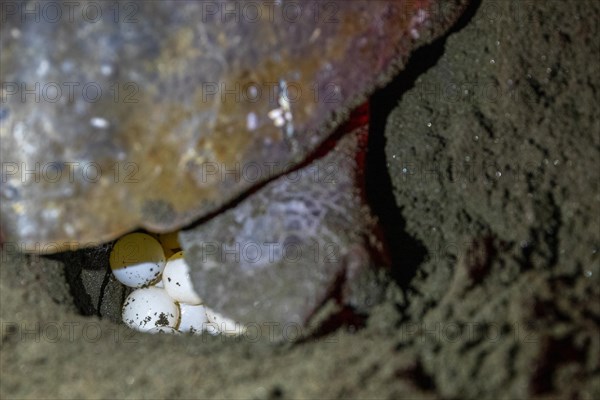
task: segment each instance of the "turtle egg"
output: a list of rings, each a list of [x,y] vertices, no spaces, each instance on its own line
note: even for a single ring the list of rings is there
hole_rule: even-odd
[[[110,254],[110,263],[111,269],[116,279],[124,285],[135,288],[150,285],[159,278],[165,266],[165,257],[163,249],[159,242],[149,235],[141,233],[133,233],[124,236],[117,241]]]
[[[164,289],[153,287],[134,290],[126,299],[122,311],[122,320],[131,328],[139,331],[146,332],[154,328],[168,327],[175,328],[178,322],[180,313],[178,305],[167,293]]]
[[[190,270],[188,265],[183,258],[183,252],[178,252],[169,259],[164,269],[162,278],[165,289],[171,297],[181,303],[184,303],[192,305],[198,305],[203,302],[193,288],[192,282],[190,276]]]
[[[180,303],[180,318],[179,331],[183,332],[200,333],[206,329],[206,325],[208,321],[206,314],[205,307],[202,305],[192,305]]]

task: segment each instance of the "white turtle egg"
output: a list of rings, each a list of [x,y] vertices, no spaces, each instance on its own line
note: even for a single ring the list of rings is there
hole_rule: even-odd
[[[216,334],[220,333],[222,334],[234,336],[243,334],[246,329],[243,324],[240,323],[226,317],[205,306],[208,323],[205,330],[212,334]]]
[[[200,333],[205,329],[208,322],[204,305],[191,305],[183,303],[180,303],[180,318],[179,331],[183,332]]]
[[[141,233],[133,233],[124,236],[117,241],[111,252],[109,260],[112,272],[118,281],[127,286],[136,288],[152,284],[154,281],[158,280],[165,266],[165,257],[163,249],[159,242],[149,235]]]
[[[179,252],[175,254],[168,260],[163,272],[162,278],[165,289],[171,297],[181,303],[184,303],[192,305],[198,305],[202,303],[202,301],[198,294],[194,290],[190,276],[190,269],[183,257],[183,252]]]
[[[180,313],[178,304],[170,297],[164,289],[152,287],[134,290],[126,299],[122,311],[122,320],[131,328],[140,331],[145,332],[155,328],[168,327],[175,328],[178,322]]]

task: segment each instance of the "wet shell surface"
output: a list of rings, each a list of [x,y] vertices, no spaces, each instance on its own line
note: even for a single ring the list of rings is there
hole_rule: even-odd
[[[424,0],[308,2],[294,22],[289,20],[287,0],[259,7],[263,18],[223,20],[219,13],[207,13],[203,1],[137,1],[134,22],[104,12],[96,21],[39,21],[8,12],[0,28],[0,79],[3,85],[3,101],[0,107],[2,180],[0,209],[2,241],[17,243],[23,252],[51,253],[76,247],[92,247],[140,227],[156,232],[171,232],[222,207],[240,194],[296,166],[317,148],[349,112],[404,65],[413,49],[447,30],[461,12],[468,0]],[[84,1],[78,4],[83,8],[95,2]]]

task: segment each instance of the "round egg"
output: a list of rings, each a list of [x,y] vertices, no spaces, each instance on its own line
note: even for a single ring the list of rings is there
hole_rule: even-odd
[[[206,329],[206,325],[208,321],[206,314],[205,307],[202,305],[192,305],[180,303],[180,318],[179,331],[183,332],[200,333]]]
[[[149,235],[142,233],[132,233],[124,236],[117,241],[111,252],[109,261],[113,274],[118,281],[127,286],[136,288],[149,285],[158,280],[165,266],[165,257],[163,249],[159,242]]]
[[[192,305],[198,305],[202,303],[202,301],[198,294],[194,290],[190,276],[190,270],[188,265],[183,258],[183,252],[178,252],[168,260],[163,272],[162,278],[165,289],[171,297],[181,303],[184,303]]]
[[[140,331],[145,332],[155,328],[169,327],[176,328],[179,320],[180,313],[178,304],[170,297],[164,289],[153,287],[134,290],[126,299],[122,311],[122,320],[131,328]]]

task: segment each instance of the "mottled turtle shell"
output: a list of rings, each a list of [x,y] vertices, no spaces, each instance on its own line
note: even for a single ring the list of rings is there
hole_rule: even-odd
[[[123,4],[80,1],[57,14],[43,3],[12,2],[2,9],[0,73],[3,93],[0,111],[2,179],[0,212],[3,241],[17,243],[21,251],[52,253],[70,247],[92,246],[139,227],[158,232],[173,231],[220,208],[250,188],[292,168],[318,147],[342,118],[403,65],[413,48],[447,29],[465,5],[466,0],[272,2],[242,2],[152,1]]]

